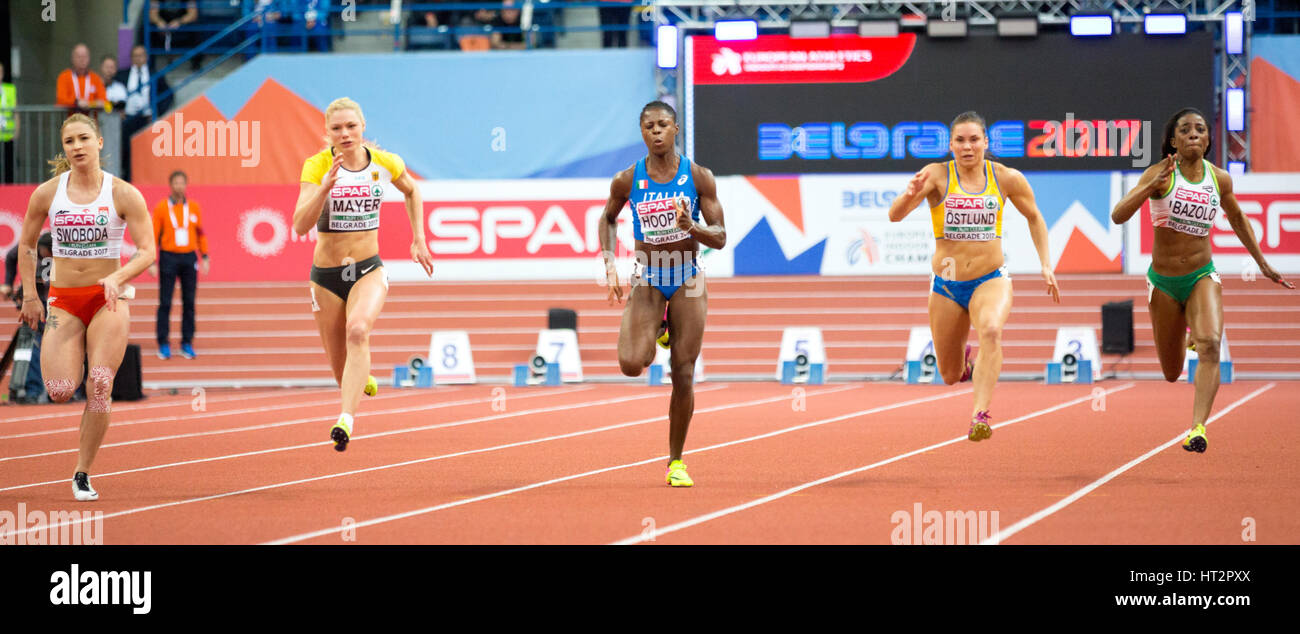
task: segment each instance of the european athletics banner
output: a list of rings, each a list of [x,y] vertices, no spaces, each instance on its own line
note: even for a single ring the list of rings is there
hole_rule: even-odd
[[[707,36],[692,36],[687,45],[686,152],[718,174],[778,174],[912,172],[949,156],[949,123],[960,112],[974,109],[987,119],[991,154],[1021,170],[1134,170],[1158,159],[1163,122],[1180,107],[1194,106],[1213,117],[1214,42],[1209,32],[1194,32],[1178,38],[1153,38],[1127,33],[1108,38],[1078,39],[1064,33],[1044,33],[1035,38],[972,37],[935,40],[906,32],[894,38],[863,38],[851,35],[804,39],[769,34],[750,41],[719,41]]]

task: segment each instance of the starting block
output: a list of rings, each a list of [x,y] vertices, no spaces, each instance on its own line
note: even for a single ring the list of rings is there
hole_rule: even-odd
[[[1063,327],[1058,329],[1051,359],[1046,365],[1045,384],[1082,383],[1093,383],[1101,379],[1101,363],[1095,328],[1079,325],[1078,327]]]
[[[1220,344],[1220,384],[1233,383],[1234,376],[1233,365],[1228,340],[1226,327],[1221,337]],[[1188,349],[1185,359],[1187,383],[1194,383],[1198,364],[1198,356],[1196,352]]]
[[[1093,383],[1092,361],[1087,359],[1078,360],[1071,362],[1072,357],[1067,356],[1066,360],[1061,362],[1049,362],[1046,367],[1045,384],[1076,383],[1089,384]]]
[[[408,366],[394,366],[392,386],[396,388],[409,387],[428,388],[433,386],[433,376],[432,367],[426,365],[415,368]]]
[[[562,384],[560,364],[556,363],[548,363],[542,356],[538,355],[533,357],[529,364],[518,364],[514,366],[513,381],[514,386],[520,387],[540,385],[551,386],[558,386]]]
[[[1233,383],[1233,365],[1232,361],[1220,360],[1220,384]],[[1198,364],[1198,359],[1189,359],[1187,362],[1187,383],[1194,383]]]
[[[918,326],[910,328],[904,366],[906,383],[911,384],[936,383],[935,379],[938,375],[937,366],[937,358],[935,354],[929,326]]]
[[[670,351],[656,346],[656,354],[654,362],[649,366],[647,376],[647,384],[651,386],[667,385],[671,384]],[[693,382],[698,383],[705,381],[702,354],[696,360],[694,367]]]
[[[825,383],[825,365],[821,363],[810,363],[807,355],[800,354],[792,361],[783,361],[781,384],[804,384],[820,385]]]
[[[779,352],[775,378],[783,384],[801,383],[824,384],[826,377],[827,360],[821,329],[814,327],[788,327],[783,330],[782,340]]]

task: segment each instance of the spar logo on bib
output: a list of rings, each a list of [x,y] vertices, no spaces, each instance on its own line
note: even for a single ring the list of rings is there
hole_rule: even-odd
[[[1206,192],[1201,192],[1186,188],[1178,188],[1175,194],[1175,200],[1214,206],[1217,205],[1217,198],[1211,194]]]
[[[342,184],[333,186],[330,193],[331,197],[336,199],[382,197],[383,195],[383,187],[377,184]]]
[[[977,197],[955,196],[950,196],[945,201],[945,208],[951,210],[994,211],[998,208],[997,198],[993,196]]]

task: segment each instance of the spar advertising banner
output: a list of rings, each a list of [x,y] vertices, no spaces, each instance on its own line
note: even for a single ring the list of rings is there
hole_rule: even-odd
[[[907,32],[893,38],[863,38],[853,35],[798,40],[781,35],[765,35],[750,41],[719,41],[707,36],[692,36],[686,45],[686,152],[719,175],[912,172],[949,155],[949,124],[957,114],[972,109],[986,117],[991,154],[1022,171],[1134,170],[1146,167],[1157,155],[1164,122],[1179,108],[1192,105],[1213,116],[1214,43],[1210,32],[1194,32],[1177,38],[1152,38],[1130,32],[1107,38],[1076,39],[1065,33],[1044,33],[1035,38],[978,37],[934,39]]]
[[[1282,273],[1300,273],[1300,174],[1266,173],[1250,173],[1233,178],[1233,193],[1243,213],[1248,219],[1260,248],[1270,265]],[[1209,237],[1216,267],[1222,275],[1240,275],[1248,277],[1258,271],[1254,260],[1233,231],[1224,213],[1218,213],[1214,219]],[[1145,274],[1150,265],[1154,238],[1154,228],[1151,223],[1149,200],[1128,223],[1125,270],[1130,273]],[[1135,186],[1140,178],[1140,174],[1128,174],[1125,178],[1125,191]]]
[[[429,247],[435,262],[434,280],[586,279],[604,281],[597,224],[610,190],[608,179],[537,179],[531,180],[419,181],[424,207],[423,215]],[[292,215],[299,191],[298,185],[266,185],[210,186],[194,185],[187,190],[190,199],[202,205],[212,263],[210,281],[291,281],[308,279],[316,236],[315,229],[303,236],[292,231]],[[423,271],[410,259],[411,229],[401,194],[388,185],[381,211],[380,252],[394,280],[426,280]],[[16,245],[27,203],[36,186],[1,186],[0,191],[0,253]],[[625,209],[618,222],[620,268],[625,279],[633,267],[631,213]],[[726,251],[702,253],[700,262],[714,275],[730,275],[730,262],[720,260]],[[140,187],[150,209],[167,195],[166,187]],[[124,248],[123,258],[128,257],[134,247]]]

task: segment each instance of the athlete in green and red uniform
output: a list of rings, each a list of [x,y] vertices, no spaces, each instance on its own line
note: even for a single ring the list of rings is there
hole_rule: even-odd
[[[1178,111],[1165,126],[1161,152],[1167,158],[1145,170],[1137,186],[1121,199],[1112,212],[1112,221],[1121,225],[1135,215],[1144,200],[1150,199],[1154,238],[1152,261],[1148,273],[1148,303],[1156,350],[1166,381],[1175,382],[1181,374],[1187,347],[1185,335],[1190,326],[1190,340],[1198,354],[1192,428],[1182,446],[1189,451],[1204,452],[1208,446],[1205,427],[1220,381],[1219,348],[1223,327],[1222,288],[1211,257],[1210,228],[1221,209],[1240,240],[1250,253],[1265,277],[1291,290],[1295,288],[1264,260],[1254,234],[1235,198],[1230,175],[1203,158],[1210,148],[1210,133],[1204,115],[1192,107]]]

